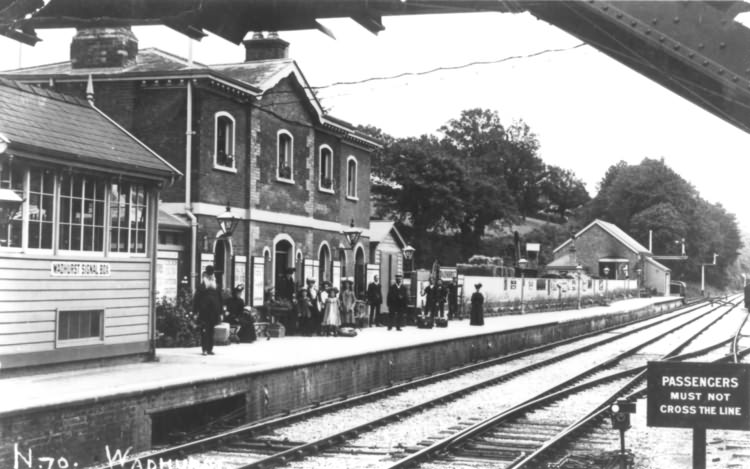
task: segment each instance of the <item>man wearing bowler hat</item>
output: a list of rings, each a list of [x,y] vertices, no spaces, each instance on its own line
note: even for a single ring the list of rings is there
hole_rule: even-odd
[[[389,288],[387,299],[387,302],[389,310],[389,323],[388,328],[389,332],[395,325],[397,331],[401,331],[401,325],[404,313],[406,311],[408,304],[408,292],[405,285],[402,283],[403,278],[402,274],[395,274],[395,281]]]

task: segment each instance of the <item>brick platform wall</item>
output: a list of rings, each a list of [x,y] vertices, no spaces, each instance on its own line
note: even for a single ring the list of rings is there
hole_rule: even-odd
[[[13,467],[14,444],[18,442],[21,453],[26,456],[31,449],[34,456],[62,457],[81,466],[106,461],[105,448],[125,450],[131,446],[135,452],[149,449],[151,442],[151,414],[245,393],[247,421],[251,421],[303,407],[311,404],[365,391],[408,379],[426,375],[477,360],[491,357],[642,318],[650,317],[677,306],[680,302],[674,301],[623,313],[486,334],[388,351],[361,355],[307,365],[222,379],[199,382],[66,405],[0,415],[0,461],[4,467]]]

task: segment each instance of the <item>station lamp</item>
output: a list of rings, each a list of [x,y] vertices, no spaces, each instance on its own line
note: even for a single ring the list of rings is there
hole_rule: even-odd
[[[362,234],[362,230],[355,227],[353,219],[351,219],[349,229],[341,231],[346,237],[349,247],[346,249],[354,249],[355,246],[360,238],[361,234]]]
[[[581,264],[577,264],[576,266],[577,288],[577,309],[581,310],[581,279],[583,268]]]
[[[520,270],[521,276],[521,297],[520,301],[521,305],[521,314],[525,313],[524,293],[525,275],[525,269],[528,265],[528,261],[524,258],[520,258],[517,262],[517,264]]]
[[[403,254],[405,260],[410,262],[410,267],[409,272],[413,271],[413,260],[416,249],[410,245],[406,245],[402,250]]]
[[[231,237],[236,227],[239,222],[239,218],[231,212],[230,204],[227,204],[226,211],[216,217],[222,232],[222,236]]]

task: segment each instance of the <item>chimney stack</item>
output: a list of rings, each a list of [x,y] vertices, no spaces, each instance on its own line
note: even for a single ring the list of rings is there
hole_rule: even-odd
[[[79,28],[71,43],[70,50],[71,65],[74,69],[89,68],[123,67],[135,62],[138,51],[138,42],[130,27],[96,27],[92,28]]]
[[[269,32],[267,38],[260,32],[255,32],[251,39],[243,41],[246,52],[245,62],[288,58],[289,43],[280,38],[276,32]]]

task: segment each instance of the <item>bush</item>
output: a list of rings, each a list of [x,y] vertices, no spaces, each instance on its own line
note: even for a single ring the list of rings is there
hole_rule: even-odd
[[[190,347],[200,345],[200,331],[196,323],[195,318],[192,312],[192,295],[188,289],[181,289],[178,294],[177,299],[173,301],[165,297],[156,300],[157,330],[159,334],[157,341],[157,347]]]

